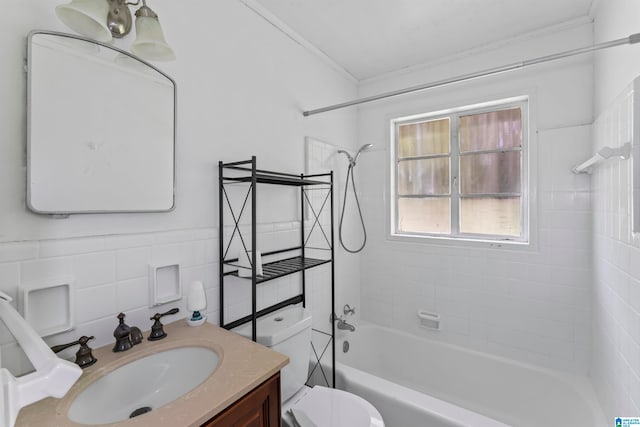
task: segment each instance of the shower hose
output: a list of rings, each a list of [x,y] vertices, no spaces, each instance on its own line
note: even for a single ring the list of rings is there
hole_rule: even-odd
[[[350,164],[348,168],[346,179],[342,210],[339,223],[339,240],[342,247],[349,253],[357,253],[363,250],[365,246],[367,238],[366,228],[364,222],[362,213],[356,189],[355,181],[353,175],[354,164]],[[342,234],[343,222],[346,205],[347,196],[349,184],[349,180],[351,180],[354,195],[363,232],[363,240],[361,246],[356,249],[351,249],[346,246],[343,240]]]

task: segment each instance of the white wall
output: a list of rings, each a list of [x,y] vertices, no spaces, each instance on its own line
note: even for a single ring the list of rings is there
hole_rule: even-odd
[[[592,112],[592,57],[588,55],[370,104],[360,108],[359,123],[360,143],[374,143],[376,151],[361,158],[359,163],[370,242],[361,258],[362,317],[372,322],[544,366],[585,374],[589,363],[591,254],[589,177],[572,175],[570,168],[590,156]],[[532,152],[532,199],[531,247],[520,249],[453,246],[392,241],[387,237],[389,119],[513,96],[530,94],[530,145]],[[424,83],[588,45],[592,42],[592,24],[584,19],[548,32],[543,32],[418,68],[371,80],[360,85],[360,97]],[[432,333],[418,327],[417,309],[433,311],[442,315],[442,331]]]
[[[632,171],[638,159],[625,161],[612,160],[598,169],[593,176],[594,245],[593,340],[591,375],[607,418],[640,413],[640,236],[631,233]],[[632,132],[630,115],[633,107],[631,82],[640,72],[640,46],[627,46],[600,53],[596,56],[594,78],[595,82],[596,120],[594,127],[594,151],[606,145],[614,147],[629,141]],[[600,3],[595,13],[595,41],[600,42],[627,36],[640,28],[640,4],[632,0],[612,0]]]
[[[640,68],[640,44],[629,46],[628,45],[601,51],[597,54],[594,66],[595,71],[594,94],[595,117],[599,116],[606,108],[610,107],[616,98],[624,91],[628,84],[638,75]],[[632,0],[601,0],[593,2],[597,4],[594,16],[594,42],[598,43],[626,37],[639,32],[640,12],[640,4]]]
[[[176,52],[177,62],[157,64],[176,80],[178,89],[177,154],[177,206],[173,213],[151,214],[74,215],[67,219],[53,219],[28,212],[25,207],[26,76],[23,71],[27,32],[34,28],[69,32],[54,16],[55,3],[32,0],[9,0],[0,21],[5,33],[0,43],[3,60],[0,65],[2,101],[0,105],[0,242],[0,289],[15,297],[23,285],[70,277],[76,284],[77,329],[48,339],[50,344],[67,342],[83,334],[96,336],[95,346],[111,342],[118,311],[127,311],[129,324],[149,329],[148,314],[171,307],[148,308],[147,264],[179,259],[184,269],[184,285],[199,278],[207,284],[210,314],[217,320],[218,298],[217,162],[247,159],[256,154],[260,168],[296,173],[304,172],[304,140],[307,135],[348,147],[355,146],[357,137],[356,112],[343,111],[305,119],[300,111],[356,96],[355,84],[290,39],[237,0],[193,1],[186,7],[181,2],[158,0],[151,5],[160,17],[167,39]],[[260,239],[266,246],[290,240],[295,235],[299,220],[297,195],[267,189],[261,199],[272,202],[259,205]],[[284,280],[260,291],[261,302],[268,302],[295,291],[293,282]],[[0,344],[4,344],[2,363],[19,372],[23,367],[9,337],[0,332]],[[358,267],[345,262],[337,264],[339,284],[343,289],[358,281]],[[131,36],[116,44],[126,49],[135,37]],[[247,305],[242,300],[230,304]],[[136,114],[123,109],[122,114]]]

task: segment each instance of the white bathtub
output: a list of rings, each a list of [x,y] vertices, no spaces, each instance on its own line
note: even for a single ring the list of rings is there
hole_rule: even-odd
[[[342,353],[342,338],[336,342],[336,387],[361,396],[371,402],[382,414],[387,427],[503,427],[507,426],[522,427],[560,426],[567,427],[600,427],[606,424],[588,379],[564,374],[427,339],[371,324],[360,323],[355,333],[345,335],[351,346],[347,354]]]

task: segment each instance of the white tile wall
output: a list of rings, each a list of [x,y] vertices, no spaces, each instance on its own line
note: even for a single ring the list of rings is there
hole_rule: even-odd
[[[352,306],[360,307],[359,268],[360,254],[354,254],[346,252],[339,243],[339,221],[344,201],[345,182],[348,163],[346,156],[337,152],[343,150],[353,153],[354,148],[307,137],[306,142],[306,172],[311,174],[320,173],[334,172],[334,224],[336,263],[336,308],[339,312],[346,303]],[[350,183],[347,199],[342,232],[344,242],[350,248],[356,248],[360,246],[362,241],[362,230],[358,212],[353,195],[353,189]],[[322,247],[326,247],[326,238],[330,238],[330,234],[322,235],[317,227],[312,235],[313,243]],[[330,211],[326,208],[320,218],[326,234],[330,231]],[[363,198],[358,166],[356,169],[356,184],[360,200]],[[323,203],[322,194],[317,194],[315,198],[311,198],[317,213],[318,207]],[[365,150],[358,161],[366,162],[371,153]],[[359,318],[359,310],[356,310],[356,318]],[[365,218],[368,213],[364,212]]]
[[[306,173],[324,173],[334,170],[334,224],[336,261],[335,266],[335,312],[342,316],[345,303],[357,308],[354,316],[349,316],[347,320],[353,323],[358,321],[361,311],[359,270],[360,254],[347,253],[339,244],[339,220],[342,210],[346,174],[348,163],[347,159],[343,154],[339,154],[338,149],[353,151],[353,148],[340,146],[313,138],[306,138]],[[331,269],[330,265],[324,265],[311,271],[307,277],[308,301],[313,313],[313,328],[324,333],[316,332],[312,333],[312,342],[319,357],[328,343],[327,333],[331,333],[331,323],[329,319],[331,311],[331,292],[330,285]],[[357,248],[362,242],[361,228],[352,189],[350,185],[345,213],[342,233],[346,244],[351,248]],[[314,247],[326,247],[326,240],[330,235],[324,236],[317,227],[309,240]],[[325,209],[320,219],[326,233],[330,231],[330,210]],[[319,207],[323,202],[322,191],[312,195],[311,200],[317,213]],[[313,384],[327,385],[324,377],[319,376],[310,382]],[[331,351],[326,351],[322,362],[330,365]],[[370,153],[364,152],[360,160],[365,159]],[[337,331],[338,337],[346,332]]]
[[[36,243],[30,242],[18,243],[12,243],[0,245],[0,262],[20,261],[34,258],[37,256],[38,246]]]
[[[181,262],[183,285],[199,279],[205,284],[208,301],[206,313],[212,323],[219,324],[218,233],[216,229],[198,229],[175,232],[33,242],[28,244],[0,244],[0,289],[16,298],[19,286],[62,278],[75,279],[75,303],[76,329],[47,338],[47,343],[53,345],[71,341],[82,335],[95,335],[94,348],[113,341],[113,331],[117,324],[116,315],[121,311],[127,314],[126,322],[131,326],[139,326],[144,330],[150,327],[149,316],[175,306],[181,307],[181,313],[167,320],[174,321],[188,315],[185,300],[158,307],[149,308],[148,264],[173,259]],[[260,223],[258,239],[264,251],[298,245],[300,237],[300,222]],[[300,273],[258,285],[258,310],[301,293]],[[225,310],[228,321],[250,314],[250,281],[228,276],[225,291]],[[308,273],[309,305],[319,307],[317,318],[329,319],[329,306],[324,306],[330,293],[330,268],[324,268]],[[0,323],[0,350],[3,354],[1,366],[10,368],[16,376],[31,368],[5,327]],[[231,235],[232,227],[225,227],[225,236]]]
[[[592,269],[590,177],[573,175],[571,168],[591,155],[591,124],[593,120],[593,61],[588,56],[432,90],[378,103],[359,106],[359,139],[375,145],[375,150],[358,162],[370,243],[361,258],[363,318],[413,333],[552,368],[585,374],[589,365],[590,293]],[[531,170],[534,187],[530,197],[534,202],[531,228],[535,245],[527,250],[480,248],[394,241],[387,237],[388,220],[389,119],[503,98],[521,94],[530,94],[530,144],[535,150]],[[524,52],[542,55],[592,44],[594,25],[586,24],[530,39],[515,41],[505,46],[375,80],[361,83],[359,96],[365,96],[440,79],[452,74],[477,71],[492,63],[496,65],[518,61]],[[440,312],[442,316],[442,331],[431,334],[418,327],[417,308]]]
[[[538,204],[534,195],[532,231],[533,247],[512,250],[507,247],[501,249],[443,246],[387,240],[384,234],[385,204],[382,195],[371,195],[367,208],[374,237],[362,257],[362,293],[363,317],[367,320],[413,333],[544,366],[586,375],[589,367],[591,287],[591,241],[590,184],[588,176],[575,176],[570,168],[591,155],[591,128],[587,125],[540,131],[532,144],[537,144],[539,162],[543,165],[532,177],[537,178]],[[439,313],[442,319],[440,332],[430,332],[419,327],[416,313],[419,308]],[[383,170],[386,164],[386,151],[377,151],[368,173]],[[371,212],[381,212],[372,217]]]
[[[93,346],[100,346],[113,341],[112,333],[117,323],[115,317],[121,310],[127,313],[127,323],[147,330],[150,326],[149,315],[177,304],[183,311],[171,320],[186,316],[184,301],[164,307],[149,308],[148,264],[168,256],[178,257],[183,264],[183,281],[203,280],[207,289],[209,300],[207,312],[217,323],[219,309],[217,281],[217,230],[198,229],[177,232],[51,240],[22,243],[0,244],[0,289],[15,297],[20,286],[70,278],[75,280],[75,304],[76,326],[75,330],[50,337],[45,340],[51,345],[71,341],[82,335],[96,335]],[[0,341],[3,367],[12,368],[14,374],[20,374],[30,367],[4,327],[0,323]]]
[[[594,264],[595,282],[593,292],[593,338],[591,376],[607,418],[612,419],[616,416],[640,414],[640,239],[631,233],[632,173],[633,160],[622,160],[614,159],[600,165],[593,173],[594,251]],[[632,90],[630,85],[598,118],[594,125],[594,151],[604,146],[618,146],[629,141],[631,136]]]

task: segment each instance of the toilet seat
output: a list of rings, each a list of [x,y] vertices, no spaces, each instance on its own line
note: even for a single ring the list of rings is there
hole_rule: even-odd
[[[385,427],[381,416],[374,406],[359,396],[341,390],[318,386],[312,388],[304,387],[295,394],[283,405],[282,414],[285,425],[293,425],[287,412],[291,408],[303,411],[312,422],[318,427]]]

